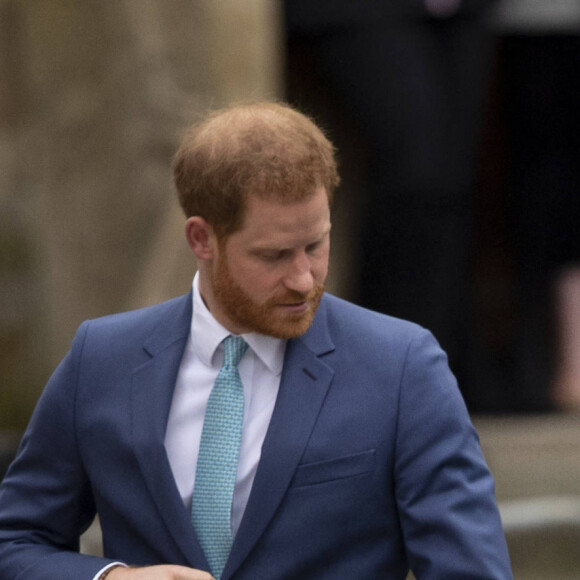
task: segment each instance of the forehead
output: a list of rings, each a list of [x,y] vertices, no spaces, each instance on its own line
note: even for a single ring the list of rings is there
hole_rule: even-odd
[[[330,227],[330,212],[327,193],[324,188],[318,188],[314,194],[300,201],[288,203],[273,199],[264,198],[254,195],[248,196],[243,224],[241,228],[231,236],[240,242],[245,241],[257,244],[264,243],[284,243],[284,239],[299,242],[303,237],[307,241],[325,234]]]

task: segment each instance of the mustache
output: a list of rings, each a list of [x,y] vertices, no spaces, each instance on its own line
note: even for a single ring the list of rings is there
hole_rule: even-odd
[[[324,292],[324,285],[320,285],[313,288],[309,293],[304,293],[296,291],[288,291],[276,297],[270,301],[273,304],[285,304],[289,305],[296,304],[300,304],[306,301],[310,301],[318,297]]]

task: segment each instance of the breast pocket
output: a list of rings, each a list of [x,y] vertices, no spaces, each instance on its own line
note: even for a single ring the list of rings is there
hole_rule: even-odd
[[[293,488],[301,487],[339,480],[353,477],[371,472],[375,469],[375,459],[376,451],[373,449],[364,452],[328,460],[300,465],[296,471],[291,486]]]

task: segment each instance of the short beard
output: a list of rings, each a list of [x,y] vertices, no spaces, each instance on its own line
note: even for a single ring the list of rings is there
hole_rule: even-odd
[[[324,285],[319,285],[306,295],[295,291],[288,291],[280,296],[270,299],[265,304],[257,304],[238,283],[233,280],[226,259],[226,253],[222,250],[219,255],[217,269],[211,276],[212,291],[214,298],[229,319],[237,326],[247,331],[255,332],[277,338],[286,339],[295,338],[305,333],[311,325],[317,309],[324,292]],[[310,305],[306,312],[298,314],[281,315],[279,305],[305,302]]]

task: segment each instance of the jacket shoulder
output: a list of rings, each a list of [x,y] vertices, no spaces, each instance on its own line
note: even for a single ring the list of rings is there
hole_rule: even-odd
[[[391,337],[401,340],[405,338],[411,339],[421,332],[427,332],[424,328],[415,323],[385,314],[370,310],[330,294],[326,294],[323,303],[326,310],[327,323],[333,335],[338,334],[351,334],[355,336],[373,338],[377,339]]]
[[[175,340],[186,337],[190,330],[192,303],[191,293],[164,302],[134,310],[105,316],[86,321],[82,324],[77,333],[77,340],[81,335],[93,344],[97,343],[103,346],[122,349],[129,344],[136,341],[141,343],[152,339],[149,337],[157,337]]]

